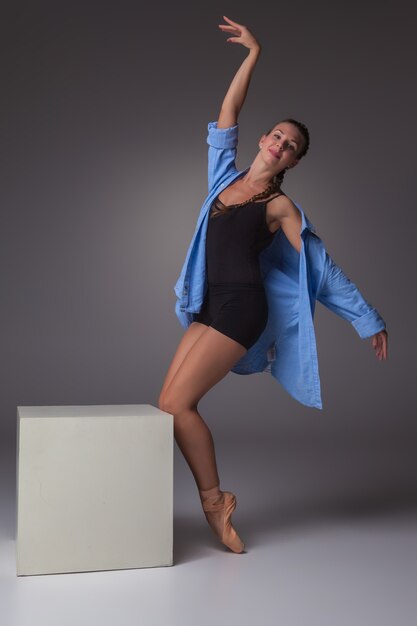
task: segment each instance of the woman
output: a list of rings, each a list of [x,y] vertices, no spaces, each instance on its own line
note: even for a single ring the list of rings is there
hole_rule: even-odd
[[[212,434],[197,409],[198,400],[230,371],[245,374],[257,371],[270,371],[301,403],[322,408],[312,318],[316,299],[352,323],[362,339],[370,336],[379,360],[387,359],[387,337],[385,323],[328,255],[301,208],[282,192],[281,185],[285,172],[295,166],[308,150],[309,134],[304,124],[290,118],[275,125],[260,138],[258,152],[250,167],[240,173],[236,168],[237,119],[245,99],[252,72],[262,48],[247,28],[223,16],[227,23],[218,27],[231,35],[226,41],[243,44],[250,51],[237,72],[225,96],[217,122],[209,122],[209,194],[202,208],[184,266],[175,288],[178,298],[176,313],[186,330],[169,367],[159,398],[159,407],[174,416],[174,436],[196,480],[204,513],[210,526],[223,544],[236,553],[244,551],[244,545],[231,523],[231,516],[236,506],[236,496],[229,491],[221,491]]]

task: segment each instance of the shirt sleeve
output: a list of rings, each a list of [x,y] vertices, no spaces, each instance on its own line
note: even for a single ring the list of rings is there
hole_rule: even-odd
[[[213,187],[218,184],[229,175],[237,170],[235,162],[237,151],[239,124],[225,128],[217,128],[217,121],[212,121],[208,123],[208,131],[207,142],[209,146],[208,153],[208,191],[210,192]]]
[[[363,339],[367,338],[386,328],[386,324],[376,309],[369,303],[365,299],[355,284],[346,276],[342,270],[326,252],[324,271],[322,279],[316,299],[330,310],[352,324],[359,336]]]

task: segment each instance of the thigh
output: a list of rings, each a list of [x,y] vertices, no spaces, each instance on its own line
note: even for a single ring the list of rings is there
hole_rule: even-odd
[[[192,322],[183,335],[169,366],[162,388],[160,394],[159,404],[163,403],[165,391],[173,378],[186,355],[202,333],[206,330],[207,326],[201,323],[196,322]]]
[[[207,290],[200,312],[194,316],[194,320],[187,329],[182,338],[175,353],[167,372],[163,386],[160,393],[159,402],[160,406],[164,404],[164,398],[166,390],[186,355],[189,351],[196,341],[212,322],[212,318],[210,310],[210,297],[209,290]]]
[[[192,407],[196,408],[198,402],[204,394],[225,376],[236,362],[247,352],[246,348],[233,339],[227,336],[210,326],[206,328],[187,353],[167,388],[165,392],[165,410],[170,413],[175,414],[183,409]]]

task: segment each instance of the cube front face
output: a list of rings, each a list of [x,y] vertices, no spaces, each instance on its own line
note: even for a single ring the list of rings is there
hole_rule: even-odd
[[[18,407],[17,510],[17,575],[91,571],[173,565],[173,416],[148,405],[104,406],[83,407]]]

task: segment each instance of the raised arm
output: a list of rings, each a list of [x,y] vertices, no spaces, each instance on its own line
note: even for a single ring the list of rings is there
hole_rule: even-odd
[[[236,125],[238,117],[246,97],[252,73],[261,52],[261,46],[247,27],[231,20],[225,16],[223,17],[229,24],[219,24],[219,28],[231,35],[226,42],[238,43],[243,45],[249,49],[249,53],[237,71],[231,83],[222,103],[217,125],[218,128],[228,128]]]
[[[209,145],[208,156],[208,191],[219,184],[233,172],[237,171],[235,163],[239,131],[237,119],[246,96],[251,75],[261,50],[260,45],[246,27],[231,21],[224,16],[232,25],[218,25],[234,36],[229,37],[227,41],[241,43],[249,48],[249,53],[238,70],[232,81],[221,106],[220,114],[218,120],[209,122],[207,141]]]

